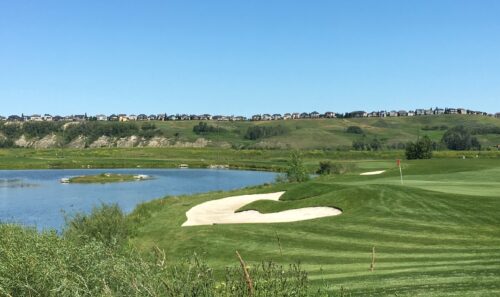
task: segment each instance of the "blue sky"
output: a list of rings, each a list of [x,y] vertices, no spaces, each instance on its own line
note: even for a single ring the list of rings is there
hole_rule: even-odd
[[[31,113],[71,114],[76,113],[212,113],[249,115],[262,112],[327,111],[344,112],[354,110],[401,109],[455,106],[494,112],[500,112],[500,1],[462,1],[458,0],[408,1],[361,0],[345,1],[242,0],[178,1],[56,1],[0,0],[0,114]]]

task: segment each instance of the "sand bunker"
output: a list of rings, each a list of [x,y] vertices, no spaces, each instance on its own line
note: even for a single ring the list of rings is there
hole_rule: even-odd
[[[338,215],[342,213],[339,209],[328,207],[311,207],[289,210],[273,213],[263,214],[257,211],[252,210],[235,213],[236,210],[252,202],[259,200],[267,200],[278,201],[280,196],[285,192],[278,192],[276,193],[246,195],[229,197],[205,202],[195,206],[186,212],[187,220],[182,226],[190,226],[220,224],[262,223],[269,223],[290,222],[299,221]]]
[[[381,174],[385,172],[385,170],[382,170],[378,171],[374,171],[361,173],[360,175],[376,175]]]

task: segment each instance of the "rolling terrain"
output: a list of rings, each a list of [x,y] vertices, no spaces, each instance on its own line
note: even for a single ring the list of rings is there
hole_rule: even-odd
[[[434,142],[439,142],[447,129],[460,125],[473,129],[477,128],[492,127],[500,129],[500,119],[486,116],[460,115],[441,115],[433,116],[378,118],[314,119],[267,121],[252,122],[205,121],[213,129],[208,132],[195,133],[192,128],[200,122],[196,121],[165,121],[114,123],[99,123],[95,125],[119,124],[102,135],[81,135],[90,131],[78,131],[78,125],[83,125],[75,122],[46,129],[33,129],[33,135],[26,135],[22,131],[12,132],[12,127],[0,129],[0,141],[5,138],[8,131],[12,134],[11,141],[18,146],[38,149],[49,148],[114,148],[148,147],[193,148],[213,147],[241,149],[324,149],[349,150],[354,140],[369,139],[378,139],[384,148],[396,148],[410,141],[415,141],[419,136],[428,135]],[[255,126],[260,127],[282,127],[284,131],[282,134],[254,139],[245,138],[248,129]],[[494,147],[500,144],[500,133],[489,131],[476,136],[484,148]],[[138,125],[139,129],[131,131],[121,131],[120,125]],[[362,129],[362,134],[348,133],[347,128],[354,125]],[[141,130],[141,125],[147,125],[148,130]],[[13,124],[2,124],[9,126]]]
[[[500,295],[500,261],[500,238],[500,198],[500,162],[496,159],[432,160],[404,162],[405,182],[400,185],[399,172],[393,162],[383,161],[370,162],[358,161],[357,170],[347,175],[319,177],[303,184],[276,184],[225,193],[211,193],[188,197],[173,197],[157,200],[140,206],[132,216],[147,216],[140,224],[132,244],[145,251],[155,246],[165,249],[169,261],[175,261],[196,252],[220,271],[235,262],[234,251],[238,250],[250,264],[270,260],[285,264],[300,262],[317,286],[327,281],[333,292],[345,291],[357,296],[495,296]],[[277,192],[283,190],[287,191],[280,201],[255,201],[240,210],[252,209],[265,213],[312,206],[331,206],[341,208],[343,212],[340,216],[291,223],[267,224],[241,224],[187,227],[180,226],[186,220],[185,211],[204,201],[240,194]],[[360,177],[360,171],[386,169],[385,174]],[[370,271],[372,247],[375,248],[375,271]]]

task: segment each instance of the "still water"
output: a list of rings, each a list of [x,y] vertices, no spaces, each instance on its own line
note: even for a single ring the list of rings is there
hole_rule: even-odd
[[[266,172],[229,170],[192,169],[87,169],[83,170],[0,170],[0,222],[13,222],[36,227],[40,230],[50,228],[61,229],[64,224],[64,213],[70,215],[76,212],[89,212],[93,206],[97,206],[103,203],[118,203],[126,213],[132,211],[136,205],[142,202],[170,195],[178,195],[199,193],[218,190],[230,190],[274,181],[276,173]],[[60,182],[61,178],[84,175],[93,175],[101,173],[142,174],[152,176],[150,180],[119,183],[99,184],[64,184]]]

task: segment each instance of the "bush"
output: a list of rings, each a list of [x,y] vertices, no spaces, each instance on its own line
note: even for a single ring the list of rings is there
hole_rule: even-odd
[[[81,242],[96,241],[100,242],[109,247],[119,247],[124,243],[131,232],[130,225],[125,215],[121,209],[117,204],[108,205],[103,203],[101,206],[94,208],[90,214],[85,214],[79,213],[70,218],[66,218],[67,223],[64,232],[64,236],[73,241]]]
[[[187,260],[179,260],[174,264],[166,263],[164,252],[156,248],[151,252],[141,256],[138,252],[130,249],[119,250],[111,249],[99,241],[73,241],[66,237],[61,237],[54,231],[40,233],[34,229],[13,225],[0,225],[0,296],[52,296],[56,297],[89,296],[188,296],[213,297],[249,296],[247,285],[235,256],[235,265],[226,269],[222,280],[215,279],[213,270],[195,255]],[[291,265],[287,268],[273,263],[263,263],[259,265],[251,265],[249,271],[255,291],[252,297],[263,296],[309,296],[309,282],[306,272],[298,265]]]
[[[246,139],[253,140],[257,140],[257,139],[269,137],[283,135],[289,132],[287,128],[280,125],[277,126],[252,126],[248,128],[246,133],[244,137]]]
[[[352,171],[354,167],[354,164],[348,163],[333,163],[329,161],[324,161],[319,163],[319,168],[316,172],[316,173],[321,175],[340,174],[344,174]]]
[[[226,130],[212,125],[208,125],[207,123],[203,122],[199,122],[199,124],[193,127],[193,131],[195,134],[199,134],[218,133],[223,132]]]
[[[289,182],[303,182],[309,180],[309,175],[303,163],[302,158],[299,152],[293,152],[291,155],[286,173],[287,178]]]
[[[413,159],[430,159],[432,156],[433,144],[429,137],[425,136],[424,136],[415,143],[411,142],[406,145],[406,149],[405,152],[406,158],[410,160]]]
[[[382,149],[383,148],[382,141],[377,138],[376,137],[370,140],[365,137],[353,141],[352,148],[356,150],[370,150],[377,151]]]
[[[462,150],[481,149],[481,146],[477,138],[471,135],[471,131],[463,126],[457,126],[448,130],[443,136],[441,141],[445,144],[448,149],[453,150]]]
[[[347,133],[358,134],[364,134],[364,133],[361,127],[357,126],[349,126],[346,130]]]

